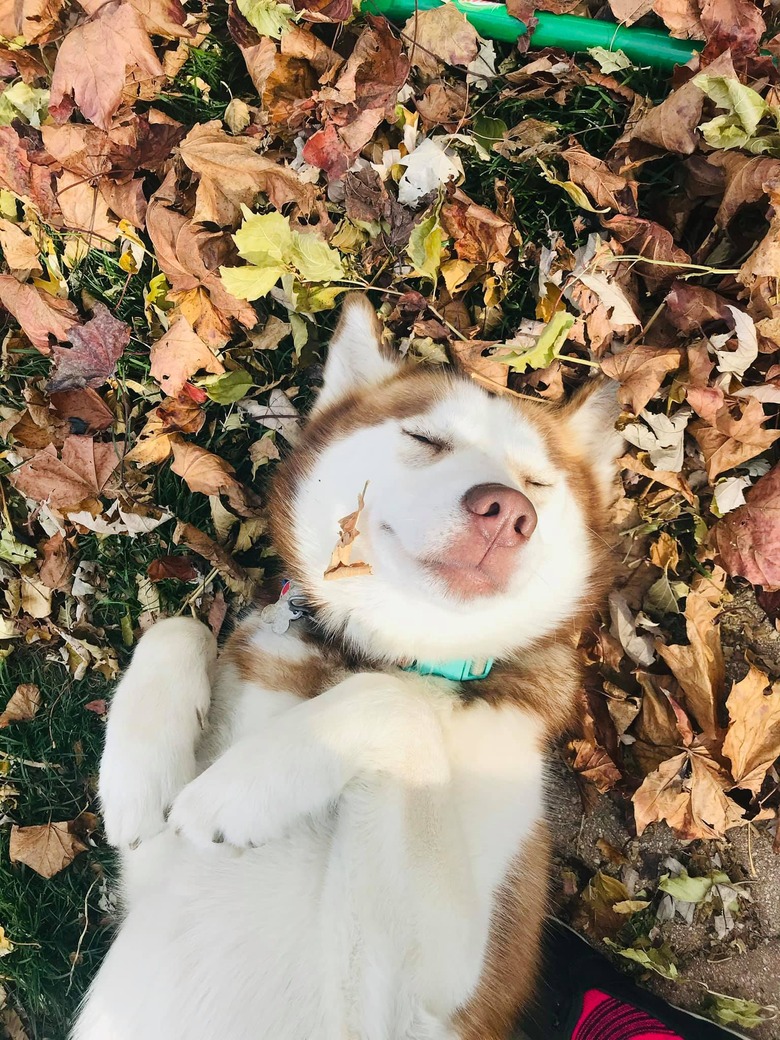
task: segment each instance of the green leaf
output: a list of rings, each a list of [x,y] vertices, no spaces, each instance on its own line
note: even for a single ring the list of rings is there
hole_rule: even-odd
[[[214,377],[209,377],[203,381],[203,387],[209,398],[219,404],[225,405],[230,404],[246,396],[253,383],[252,378],[248,372],[240,368]]]
[[[714,872],[704,877],[690,877],[684,868],[675,878],[665,874],[659,882],[658,888],[678,900],[698,904],[704,901],[715,884],[731,884],[730,878],[724,872]]]
[[[623,948],[605,937],[604,942],[619,955],[670,980],[677,979],[678,971],[671,952],[666,945],[657,948],[652,946],[648,940],[643,938],[638,939],[631,948]]]
[[[267,295],[286,271],[285,267],[280,264],[269,264],[263,268],[251,265],[239,268],[221,267],[220,274],[223,285],[230,294],[239,299],[254,300]]]
[[[763,1006],[753,1001],[716,993],[711,993],[707,1005],[713,1017],[719,1022],[724,1025],[736,1024],[744,1028],[754,1028],[776,1017],[777,1009]]]
[[[679,600],[686,596],[689,590],[685,583],[680,581],[671,581],[666,572],[648,589],[645,598],[645,608],[660,615],[681,614]]]
[[[756,91],[744,85],[735,78],[702,74],[695,77],[693,81],[718,107],[726,110],[731,116],[735,116],[742,128],[750,138],[754,135],[762,118],[770,112],[769,107]]]
[[[290,293],[295,302],[295,309],[300,312],[310,314],[332,309],[335,305],[340,294],[347,292],[349,287],[343,286],[332,286],[310,285],[295,280]]]
[[[611,50],[598,46],[588,48],[588,53],[598,64],[602,73],[609,74],[632,67],[632,62],[622,50]]]
[[[410,236],[406,252],[415,267],[414,276],[426,278],[435,283],[441,263],[441,257],[444,239],[444,232],[439,222],[438,213],[433,213],[415,226]]]
[[[291,29],[290,22],[296,18],[296,13],[293,7],[275,0],[237,0],[237,6],[246,19],[260,34],[278,40]]]
[[[255,214],[242,205],[244,219],[241,226],[233,237],[235,243],[242,258],[258,266],[266,266],[270,260],[287,263],[293,251],[293,237],[288,218],[277,212],[262,214]]]
[[[20,565],[36,557],[36,551],[34,547],[27,546],[16,539],[12,530],[8,527],[5,527],[0,534],[0,559],[4,560],[15,565]]]
[[[304,234],[296,231],[292,233],[292,247],[289,260],[297,270],[304,281],[319,283],[343,279],[345,275],[341,258],[337,250],[331,248],[319,234],[315,233]]]
[[[529,369],[542,369],[549,366],[565,341],[568,330],[572,327],[575,321],[574,316],[565,311],[557,311],[552,317],[543,330],[534,346],[523,352],[513,352],[509,354],[495,356],[495,360],[508,365],[514,371],[522,373]]]
[[[541,168],[542,176],[550,183],[563,189],[578,207],[592,213],[603,213],[607,212],[607,208],[601,209],[594,206],[583,189],[578,185],[571,181],[557,179],[553,171],[540,159],[536,159]]]
[[[39,127],[48,114],[48,108],[50,93],[47,89],[30,87],[25,83],[20,81],[4,91],[0,97],[0,125],[8,125],[21,115],[34,127]]]
[[[494,144],[502,140],[504,135],[508,130],[507,124],[500,118],[492,118],[480,115],[475,118],[473,122],[473,131],[474,135],[479,142],[485,149],[490,150]]]

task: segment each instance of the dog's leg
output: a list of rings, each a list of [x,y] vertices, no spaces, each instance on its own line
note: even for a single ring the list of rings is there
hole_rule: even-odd
[[[395,776],[409,786],[446,783],[449,769],[440,723],[431,692],[421,693],[410,678],[376,673],[355,674],[319,696],[296,706],[271,721],[263,734],[242,739],[184,789],[174,803],[169,823],[198,845],[224,841],[239,847],[261,844],[280,836],[296,821],[335,802],[348,782],[360,776],[380,773]]]
[[[143,636],[111,702],[105,745],[100,768],[99,791],[108,842],[117,847],[130,847],[157,834],[165,825],[166,813],[178,792],[196,775],[196,751],[209,710],[212,675],[217,651],[215,638],[206,626],[190,618],[172,618],[157,623]]]

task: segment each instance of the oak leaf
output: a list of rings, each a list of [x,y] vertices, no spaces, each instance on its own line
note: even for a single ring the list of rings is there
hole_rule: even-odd
[[[748,673],[741,681],[734,684],[727,702],[730,724],[723,745],[723,753],[731,762],[731,772],[737,787],[749,790],[755,795],[759,793],[768,770],[780,756],[780,683],[770,684],[767,674],[751,663]]]
[[[9,859],[12,864],[21,863],[28,866],[44,878],[51,878],[65,868],[81,853],[87,851],[88,847],[74,831],[73,826],[76,821],[50,823],[37,826],[21,827],[14,824],[11,828],[9,850]]]

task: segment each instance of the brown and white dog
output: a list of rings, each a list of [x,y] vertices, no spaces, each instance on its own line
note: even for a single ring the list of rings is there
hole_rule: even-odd
[[[210,631],[193,619],[164,620],[144,636],[112,702],[99,782],[108,839],[122,851],[126,917],[75,1026],[74,1040],[495,1040],[506,1038],[533,985],[547,887],[548,846],[543,819],[544,751],[570,720],[580,675],[573,637],[579,618],[597,602],[605,582],[605,538],[615,459],[621,449],[613,394],[596,383],[560,409],[490,394],[456,373],[410,366],[382,351],[380,324],[365,298],[348,298],[326,362],[324,385],[299,445],[279,468],[269,508],[275,543],[313,615],[289,625],[257,610],[237,628],[220,657]],[[371,574],[325,580],[341,518],[353,511],[368,481],[353,557],[370,564]],[[440,676],[457,662],[479,674],[494,660],[487,677],[457,682]]]

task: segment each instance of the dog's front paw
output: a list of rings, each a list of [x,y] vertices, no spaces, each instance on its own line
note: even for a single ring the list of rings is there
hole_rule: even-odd
[[[202,847],[223,843],[240,848],[252,847],[268,841],[272,835],[272,821],[266,820],[263,805],[259,804],[257,793],[248,783],[245,769],[231,768],[228,755],[188,784],[175,800],[169,818],[169,825],[192,843]]]

